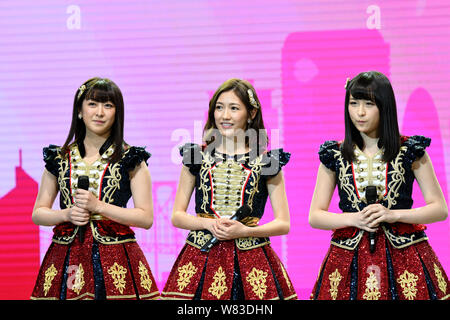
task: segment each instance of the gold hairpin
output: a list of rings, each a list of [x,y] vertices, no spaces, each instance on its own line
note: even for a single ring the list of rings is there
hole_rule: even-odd
[[[247,90],[247,91],[249,98],[250,104],[255,108],[259,108],[259,106],[253,95],[253,91],[250,89]]]
[[[344,87],[346,90],[350,81],[350,78],[347,77],[346,82]]]
[[[86,89],[86,85],[82,84],[84,85],[80,86],[79,91],[77,98],[77,100],[79,100],[81,96]]]

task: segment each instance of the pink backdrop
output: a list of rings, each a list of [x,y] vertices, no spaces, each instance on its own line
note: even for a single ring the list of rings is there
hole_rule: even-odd
[[[97,76],[112,78],[123,91],[126,107],[125,132],[127,143],[145,146],[153,155],[149,161],[155,205],[155,223],[150,231],[135,229],[137,238],[147,257],[161,290],[187,234],[170,226],[170,215],[180,168],[177,146],[188,141],[199,142],[210,95],[225,79],[236,77],[247,79],[254,84],[262,103],[265,120],[273,148],[279,146],[292,153],[291,162],[284,168],[292,223],[290,235],[272,238],[273,246],[286,266],[300,298],[308,299],[329,243],[331,232],[311,229],[307,217],[318,165],[317,151],[323,140],[343,139],[343,108],[345,79],[362,71],[379,70],[390,77],[396,93],[400,126],[403,135],[422,134],[433,138],[429,149],[441,186],[448,201],[450,174],[450,113],[449,108],[450,54],[450,4],[446,1],[338,1],[235,1],[115,1],[24,1],[3,0],[0,4],[0,299],[27,299],[31,292],[40,262],[50,242],[52,228],[34,226],[31,221],[31,213],[43,168],[42,147],[51,144],[62,144],[69,129],[73,96],[78,86],[90,77]],[[449,219],[428,226],[427,234],[446,271],[450,272]],[[423,199],[416,184],[414,206],[423,205]],[[266,221],[273,216],[268,201]],[[338,211],[336,200],[330,210]]]

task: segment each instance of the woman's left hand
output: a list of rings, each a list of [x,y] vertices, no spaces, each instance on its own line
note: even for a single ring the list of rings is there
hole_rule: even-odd
[[[391,224],[397,222],[398,218],[396,212],[385,207],[380,204],[371,204],[364,208],[360,213],[365,216],[369,220],[368,226],[374,228],[379,226],[383,222]]]
[[[74,196],[74,201],[76,206],[80,208],[85,209],[92,213],[97,212],[100,201],[89,191],[81,189],[77,189]]]
[[[221,218],[216,220],[215,229],[216,236],[218,240],[229,240],[246,236],[246,230],[248,227],[238,221],[225,218]]]

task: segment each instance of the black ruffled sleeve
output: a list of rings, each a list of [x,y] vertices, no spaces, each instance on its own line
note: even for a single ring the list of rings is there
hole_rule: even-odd
[[[410,165],[415,161],[423,156],[425,152],[425,149],[429,146],[431,142],[430,138],[419,135],[414,135],[416,136],[411,136],[404,142],[404,146],[408,147],[405,153],[405,158],[406,162]]]
[[[201,146],[197,144],[191,143],[187,143],[182,146],[179,147],[180,154],[183,158],[182,161],[183,165],[185,165],[193,175],[197,175],[199,172],[201,168],[202,161]]]
[[[57,177],[58,177],[58,173],[59,163],[57,157],[60,153],[60,147],[59,147],[55,145],[49,145],[48,147],[44,147],[43,150],[43,157],[45,164],[45,168],[52,174]]]
[[[339,146],[337,141],[329,140],[330,141],[326,141],[320,146],[318,154],[319,154],[319,158],[322,164],[323,164],[329,169],[333,171],[336,171],[336,160],[335,155],[336,153],[332,150],[339,150]]]
[[[281,171],[282,167],[286,165],[289,161],[292,153],[285,152],[282,148],[278,149],[271,150],[264,154],[263,160],[266,164],[262,168],[261,174],[268,177],[272,177],[277,175]]]
[[[127,170],[129,171],[135,169],[135,167],[143,161],[147,164],[147,160],[151,157],[151,154],[145,150],[145,147],[139,147],[131,146],[127,151],[122,161],[123,163],[123,167]]]

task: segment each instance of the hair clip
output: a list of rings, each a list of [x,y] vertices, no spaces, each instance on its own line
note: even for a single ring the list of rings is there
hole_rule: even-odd
[[[81,96],[86,89],[86,85],[82,84],[84,85],[80,86],[79,91],[77,98],[77,100],[79,100]]]
[[[255,108],[259,108],[259,106],[253,95],[253,91],[250,89],[247,90],[247,91],[249,98],[250,104]]]
[[[344,88],[347,90],[349,82],[350,82],[350,78],[347,77],[346,82]]]

